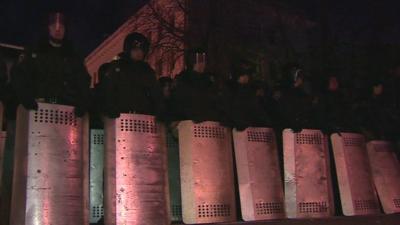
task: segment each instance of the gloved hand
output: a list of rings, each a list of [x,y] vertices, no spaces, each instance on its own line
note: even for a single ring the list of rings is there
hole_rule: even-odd
[[[338,127],[340,126],[330,126],[332,127],[328,128],[330,132],[329,133],[331,134],[336,133],[340,136],[342,136],[342,134],[341,134],[344,130],[345,129]]]
[[[38,103],[33,99],[29,99],[22,101],[22,103],[23,107],[27,110],[37,110],[38,108]]]
[[[243,131],[249,127],[249,125],[244,123],[240,123],[236,122],[235,127],[237,131]]]
[[[320,129],[323,134],[328,135],[334,132],[331,131],[333,131],[331,127],[325,126]]]
[[[156,120],[159,122],[166,123],[168,122],[168,116],[164,113],[156,113],[155,118],[156,116]]]
[[[83,117],[87,111],[87,110],[82,107],[75,107],[74,112],[75,116],[79,118]]]
[[[234,126],[234,125],[233,121],[231,121],[227,119],[223,119],[220,121],[220,125],[221,125],[228,128],[233,128]]]
[[[196,124],[197,124],[207,121],[201,118],[194,118],[192,121]]]
[[[303,128],[302,128],[299,126],[294,126],[290,129],[292,129],[294,133],[298,133],[302,132]]]
[[[106,114],[107,117],[111,119],[115,119],[120,117],[120,113],[116,111],[108,111]]]

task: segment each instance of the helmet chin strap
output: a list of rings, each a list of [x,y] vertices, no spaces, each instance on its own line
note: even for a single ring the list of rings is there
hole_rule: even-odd
[[[51,37],[49,39],[49,44],[54,47],[61,47],[62,45],[62,40],[58,40]]]

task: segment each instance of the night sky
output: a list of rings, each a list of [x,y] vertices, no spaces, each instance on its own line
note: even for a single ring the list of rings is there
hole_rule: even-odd
[[[80,51],[82,55],[86,55],[98,45],[141,6],[147,1],[145,0],[67,0],[62,1],[48,0],[0,0],[0,42],[21,45],[25,45],[44,36],[47,19],[47,13],[53,9],[61,9],[67,14],[69,26],[68,34]],[[400,44],[400,12],[399,1],[393,0],[327,0],[329,8],[328,16],[331,26],[332,38],[340,40],[354,41],[354,34],[358,37],[356,41],[361,42],[367,42],[374,38],[371,30],[379,28],[379,38],[387,43]],[[323,0],[280,0],[296,8],[303,10],[308,18],[317,22],[321,14],[320,5]]]

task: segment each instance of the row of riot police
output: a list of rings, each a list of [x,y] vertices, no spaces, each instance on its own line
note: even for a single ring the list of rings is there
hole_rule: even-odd
[[[187,54],[187,70],[178,75],[175,80],[161,79],[157,82],[155,73],[147,63],[143,61],[149,49],[149,42],[143,35],[136,33],[129,35],[124,42],[123,49],[117,60],[104,64],[99,71],[100,80],[92,94],[89,88],[91,78],[87,73],[82,60],[69,42],[63,40],[65,29],[62,14],[50,19],[49,37],[26,49],[19,63],[12,69],[11,82],[8,92],[15,92],[20,103],[27,109],[37,109],[37,102],[49,102],[75,106],[75,114],[80,117],[89,110],[96,118],[97,112],[114,119],[121,113],[132,112],[140,114],[157,115],[162,121],[173,121],[189,119],[200,122],[208,120],[221,122],[231,127],[235,127],[241,130],[250,126],[291,127],[297,130],[303,127],[319,128],[325,131],[362,129],[367,134],[376,138],[395,138],[399,121],[398,113],[399,109],[396,88],[390,88],[398,83],[398,78],[392,82],[376,79],[371,82],[365,94],[354,97],[344,90],[337,75],[328,76],[320,85],[321,91],[311,94],[304,89],[305,77],[304,72],[299,66],[293,66],[287,72],[282,86],[272,94],[256,82],[253,76],[252,64],[244,60],[238,62],[234,67],[229,80],[225,82],[215,75],[206,71],[206,52],[201,49],[196,49]],[[1,85],[1,92],[5,92],[7,76],[2,72]],[[167,85],[168,93],[164,93],[162,85]],[[387,93],[392,94],[394,98],[388,97]],[[134,73],[139,75],[129,76]],[[3,99],[6,94],[2,93]]]
[[[230,78],[226,81],[218,81],[215,75],[205,71],[203,63],[195,63],[200,55],[205,55],[204,51],[196,50],[189,54],[188,69],[174,79],[166,78],[160,78],[160,84],[164,94],[162,119],[166,121],[176,121],[188,119],[199,122],[206,121],[218,121],[226,126],[242,130],[248,127],[273,127],[280,130],[289,126],[296,131],[301,131],[302,128],[311,128],[320,129],[326,134],[349,131],[362,133],[370,139],[382,139],[392,141],[398,141],[398,134],[400,130],[399,104],[395,102],[399,98],[395,92],[396,88],[391,88],[384,79],[372,79],[362,91],[346,89],[339,76],[333,74],[323,78],[318,83],[318,91],[309,91],[305,86],[308,82],[303,70],[298,66],[292,66],[285,76],[280,85],[270,91],[266,86],[255,80],[253,68],[250,62],[242,60],[234,65]],[[398,83],[395,78],[393,83]]]
[[[242,216],[246,220],[271,219],[289,217],[320,217],[333,215],[332,184],[326,133],[340,134],[332,137],[339,182],[343,187],[340,194],[344,206],[352,205],[344,210],[346,215],[359,215],[377,212],[377,201],[371,188],[372,181],[364,137],[354,134],[359,126],[376,133],[374,139],[386,139],[388,134],[396,134],[397,124],[395,115],[389,117],[381,98],[382,86],[380,82],[374,83],[371,96],[354,104],[339,89],[337,77],[330,77],[325,89],[318,98],[307,93],[304,88],[305,77],[302,68],[293,67],[289,74],[286,87],[272,97],[254,81],[252,64],[244,59],[235,65],[230,80],[220,83],[215,75],[207,71],[207,53],[202,49],[194,49],[188,54],[187,67],[174,81],[164,77],[157,82],[155,73],[145,61],[151,43],[140,33],[131,33],[124,40],[122,52],[117,59],[101,66],[99,73],[100,81],[92,92],[89,88],[90,80],[83,63],[69,43],[64,40],[65,24],[62,13],[53,13],[49,20],[49,35],[44,41],[27,49],[20,61],[12,70],[11,83],[21,105],[17,113],[12,194],[2,191],[1,198],[11,197],[11,220],[5,224],[20,225],[43,224],[84,224],[88,222],[88,212],[98,218],[104,214],[105,224],[169,224],[167,170],[176,165],[181,174],[176,176],[181,184],[178,193],[181,198],[175,209],[182,212],[185,223],[202,223],[231,221],[236,219],[235,186],[233,169],[232,148],[235,152]],[[99,167],[101,176],[103,168],[92,161],[97,156],[104,164],[104,180],[89,185],[104,186],[104,204],[88,208],[89,182],[92,178],[87,169]],[[382,173],[377,166],[374,173],[397,176],[398,161],[391,157],[392,149],[386,142],[370,142],[371,159],[380,157],[392,166]],[[399,182],[393,181],[394,190],[378,190],[386,201],[381,204],[390,204],[388,212],[396,212]],[[92,128],[104,128],[104,133],[91,134],[90,145],[103,146],[105,153],[88,152],[88,111],[91,115]],[[273,127],[284,129],[283,134],[283,155],[279,151],[277,137]],[[174,147],[180,162],[167,163],[167,155]],[[281,169],[282,163],[279,156],[283,158],[285,193],[282,186]],[[381,188],[383,182],[379,177],[373,181]],[[2,207],[7,206],[7,201],[2,201]],[[381,120],[388,119],[383,126]],[[355,167],[348,160],[353,160]]]

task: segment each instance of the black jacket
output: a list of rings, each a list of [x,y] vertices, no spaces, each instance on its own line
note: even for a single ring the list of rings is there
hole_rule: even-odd
[[[120,54],[121,58],[112,62],[111,63],[104,79],[104,86],[105,106],[104,110],[106,114],[111,117],[117,117],[121,113],[133,113],[149,115],[159,115],[162,110],[162,94],[161,89],[157,81],[154,70],[145,62],[133,62],[129,57],[124,54]]]
[[[358,130],[356,119],[357,116],[354,109],[351,98],[339,90],[335,91],[327,91],[322,94],[319,99],[318,104],[319,109],[318,113],[318,117],[323,127],[328,130],[332,132],[341,131],[343,132],[348,131],[352,131],[357,132]]]
[[[213,121],[221,122],[225,119],[222,101],[222,96],[218,89],[217,85],[215,84],[211,75],[206,73],[202,74],[192,71],[185,71],[178,76],[176,88],[171,97],[171,109],[173,110],[172,114],[174,114],[173,118],[180,121],[183,120],[192,120],[196,122]]]
[[[83,59],[77,55],[71,44],[66,42],[60,47],[52,47],[47,40],[29,48],[25,51],[23,60],[15,66],[14,77],[14,81],[16,92],[22,104],[31,102],[38,98],[57,98],[57,103],[61,104],[72,105],[77,107],[86,109],[89,102],[89,95],[90,77],[87,72],[86,68],[83,63]]]
[[[281,113],[282,117],[283,126],[287,128],[299,129],[302,128],[319,128],[318,119],[316,115],[317,108],[313,102],[312,96],[308,95],[303,89],[299,88],[290,88],[284,92],[280,100],[279,105],[279,112]]]
[[[393,140],[398,139],[398,134],[400,131],[399,127],[400,123],[400,115],[397,109],[391,105],[390,99],[385,98],[382,94],[381,96],[371,96],[365,99],[358,104],[357,109],[358,118],[358,123],[363,129],[366,133],[367,138],[374,139],[380,139]]]
[[[229,116],[229,119],[233,122],[233,126],[239,130],[243,130],[248,127],[272,127],[272,122],[271,118],[263,103],[266,103],[262,101],[261,102],[259,97],[256,96],[256,89],[251,85],[240,85],[235,82],[231,82],[227,84],[228,92],[228,96],[227,101],[229,105],[229,108],[227,112]]]
[[[1,57],[0,58],[0,102],[3,101],[6,93],[6,86],[8,78],[7,75],[7,70],[5,62],[3,61]]]

